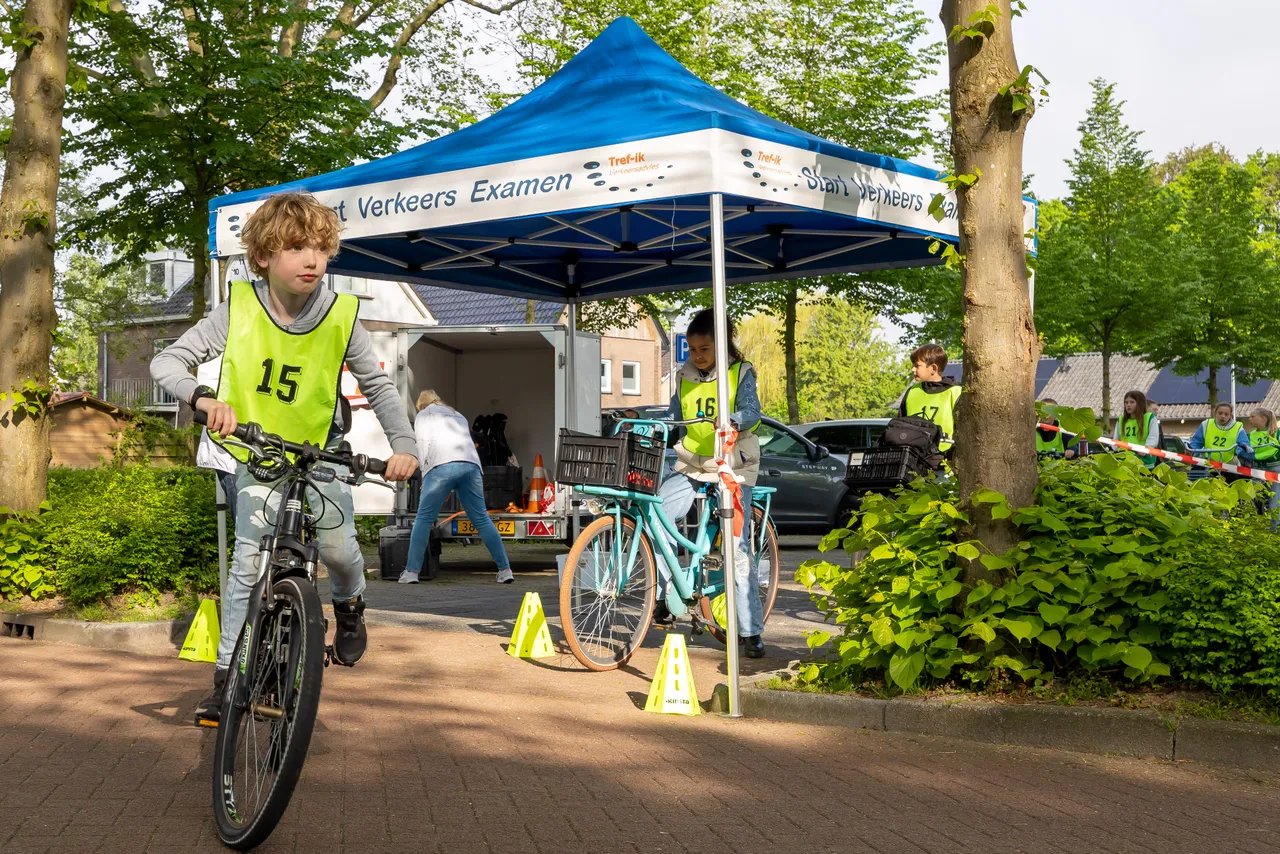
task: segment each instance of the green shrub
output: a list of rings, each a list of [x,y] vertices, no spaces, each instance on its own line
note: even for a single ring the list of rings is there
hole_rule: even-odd
[[[50,471],[49,494],[52,509],[41,517],[43,539],[60,593],[74,606],[99,601],[126,590],[154,594],[191,588],[205,592],[217,588],[216,531],[212,473],[192,468],[152,468],[140,466],[111,467],[86,470],[56,469]]]
[[[1241,514],[1220,526],[1202,531],[1202,535],[1185,554],[1178,568],[1162,580],[1171,602],[1158,618],[1168,649],[1166,656],[1182,679],[1205,686],[1221,693],[1237,691],[1259,692],[1280,702],[1280,537],[1270,530],[1268,519],[1254,514]]]
[[[38,600],[55,593],[54,574],[48,564],[48,550],[43,540],[43,528],[36,514],[11,514],[8,508],[0,506],[0,599],[18,599],[26,595]],[[47,510],[49,506],[46,501],[41,508]]]
[[[987,490],[972,496],[999,517],[1012,516],[1025,538],[1005,555],[982,554],[978,542],[959,540],[958,531],[968,518],[958,503],[954,481],[920,480],[891,496],[871,496],[856,516],[857,530],[839,529],[824,538],[823,547],[868,552],[853,569],[818,560],[804,563],[795,576],[841,629],[831,660],[806,666],[801,677],[838,689],[881,674],[905,691],[925,683],[955,680],[979,684],[1008,673],[1025,682],[1089,671],[1142,683],[1171,673],[1162,633],[1171,598],[1162,579],[1190,562],[1202,539],[1224,527],[1223,517],[1249,501],[1257,489],[1247,482],[1227,484],[1218,477],[1189,482],[1185,474],[1161,465],[1152,473],[1136,457],[1101,455],[1078,461],[1052,461],[1043,465],[1034,505],[1014,511],[998,494]],[[969,590],[963,584],[959,559],[978,559],[1002,578],[999,587],[981,581]],[[827,632],[814,632],[809,645],[818,648],[832,639]]]

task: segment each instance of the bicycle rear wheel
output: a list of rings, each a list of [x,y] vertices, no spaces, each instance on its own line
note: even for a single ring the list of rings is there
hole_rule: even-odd
[[[247,850],[260,844],[271,834],[287,807],[305,761],[316,718],[323,675],[324,651],[324,623],[321,603],[314,586],[302,579],[289,577],[274,584],[275,610],[264,614],[246,653],[244,631],[237,644],[230,669],[213,761],[213,803],[220,840],[234,849]],[[247,708],[236,708],[232,700],[242,675],[240,661],[251,656],[256,660],[253,683],[249,687]]]
[[[648,539],[630,519],[622,519],[620,533],[614,516],[602,516],[586,527],[576,540],[567,558],[560,590],[560,612],[563,629],[572,654],[587,668],[594,671],[612,670],[625,663],[640,646],[649,627],[655,603],[656,573],[653,551]],[[636,556],[627,563],[634,544]]]
[[[776,530],[771,520],[765,525],[763,509],[753,505],[752,524],[754,570],[756,574],[757,593],[762,605],[763,622],[767,623],[777,598],[780,573],[780,556]],[[701,616],[713,636],[722,643],[725,639],[724,626],[726,619],[724,611],[724,592],[714,597],[703,596],[699,601]],[[713,584],[723,579],[723,571],[718,571],[719,578],[715,577],[718,573],[711,573]],[[719,546],[719,536],[715,545]]]

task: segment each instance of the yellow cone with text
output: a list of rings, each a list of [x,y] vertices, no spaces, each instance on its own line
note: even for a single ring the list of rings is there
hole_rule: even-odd
[[[179,658],[192,661],[215,663],[220,639],[219,618],[215,601],[206,598],[202,600],[182,647]]]
[[[668,633],[661,651],[658,666],[646,702],[645,711],[664,714],[695,715],[702,714],[694,685],[684,635],[677,633]]]
[[[538,593],[530,591],[525,594],[507,652],[510,656],[524,658],[543,658],[555,656],[555,649],[548,629],[544,612]]]

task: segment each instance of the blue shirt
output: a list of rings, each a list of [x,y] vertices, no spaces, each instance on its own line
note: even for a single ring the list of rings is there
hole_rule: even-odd
[[[1235,454],[1245,460],[1252,462],[1254,458],[1253,449],[1248,440],[1248,435],[1243,425],[1238,423],[1238,430],[1236,438]],[[1191,438],[1188,442],[1188,448],[1192,455],[1205,450],[1205,427],[1213,420],[1209,419],[1200,424]]]

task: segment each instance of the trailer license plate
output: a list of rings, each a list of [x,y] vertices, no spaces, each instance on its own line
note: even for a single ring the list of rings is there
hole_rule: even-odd
[[[463,536],[474,536],[478,534],[470,520],[464,519],[453,521],[453,531],[454,535]],[[495,520],[495,524],[500,535],[515,537],[515,520]]]

